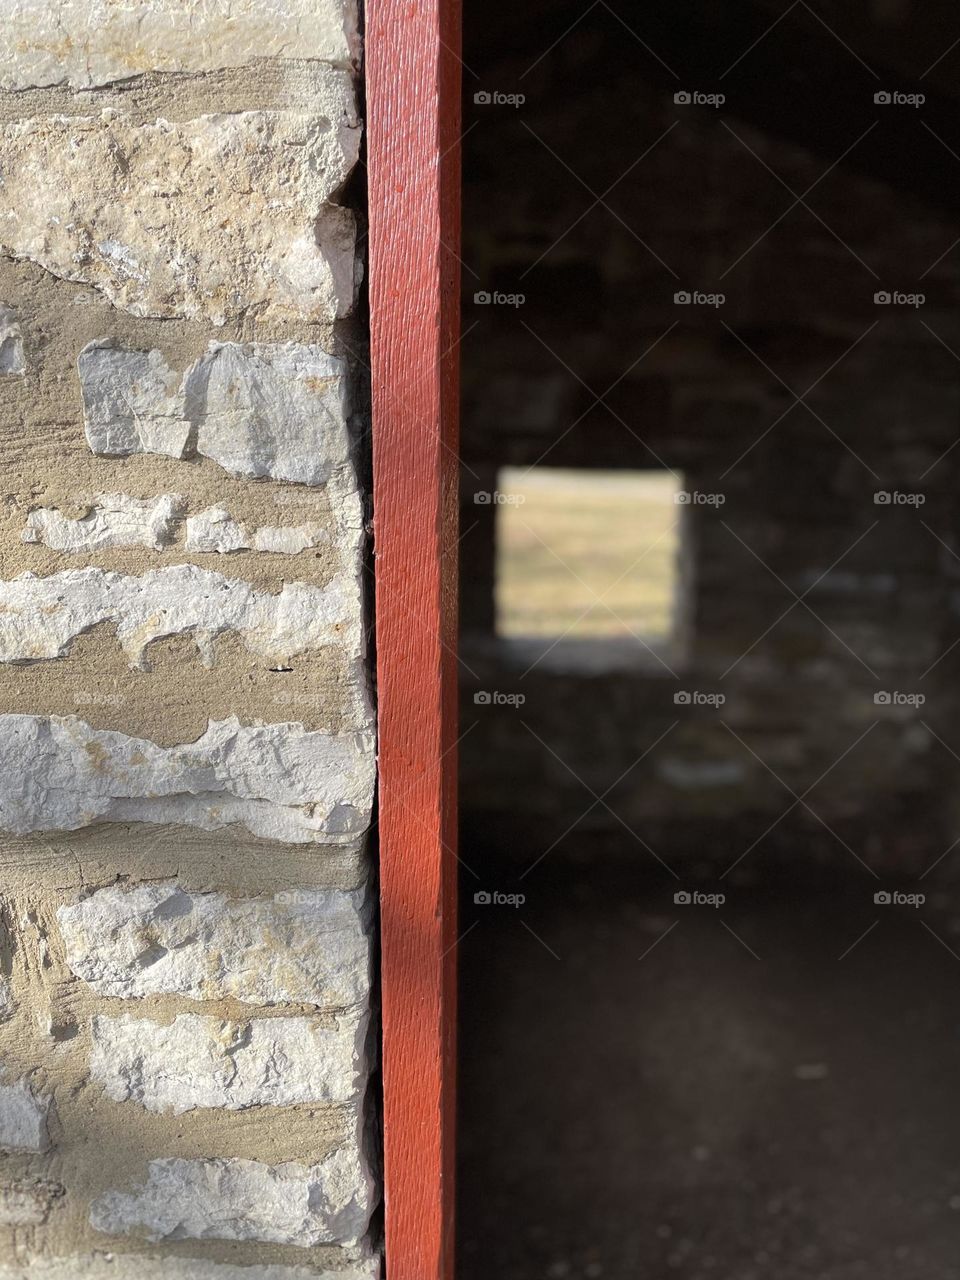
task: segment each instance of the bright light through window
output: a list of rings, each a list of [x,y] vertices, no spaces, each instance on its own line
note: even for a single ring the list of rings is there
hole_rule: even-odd
[[[682,477],[668,471],[596,471],[540,467],[501,469],[498,479],[496,603],[497,633],[510,640],[621,641],[662,650],[676,635],[680,604],[681,519],[687,509],[675,500],[683,485]]]

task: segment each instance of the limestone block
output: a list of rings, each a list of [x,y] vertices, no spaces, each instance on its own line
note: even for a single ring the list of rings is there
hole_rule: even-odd
[[[221,893],[188,891],[171,881],[128,889],[110,886],[57,911],[68,967],[103,997],[135,998],[153,995],[180,995],[196,1000],[236,999],[245,1003],[267,1005],[294,1003],[337,1009],[366,1003],[372,977],[370,908],[365,890],[305,890],[280,893],[273,899],[232,899]]]
[[[141,500],[122,493],[96,494],[91,510],[80,519],[70,519],[54,508],[40,508],[29,512],[21,540],[27,543],[41,543],[57,551],[86,553],[108,549],[142,547],[160,551],[172,541],[176,521],[184,506],[184,499],[177,494],[164,494],[152,499]]]
[[[343,361],[317,346],[297,343],[210,343],[207,351],[180,376],[168,367],[159,353],[118,349],[109,338],[85,346],[78,359],[87,443],[95,454],[160,453],[179,458],[195,452],[211,458],[232,474],[322,485],[340,468],[352,474],[352,455],[348,426],[348,381]]]
[[[359,58],[355,0],[182,0],[58,0],[5,0],[0,36],[0,88],[7,90],[68,84],[79,89],[131,78],[147,71],[194,72],[248,66],[263,58],[316,59],[347,67]]]
[[[272,1264],[249,1266],[218,1263],[210,1260],[185,1257],[150,1257],[131,1253],[117,1254],[112,1252],[87,1254],[55,1259],[33,1259],[25,1266],[0,1266],[0,1280],[381,1280],[380,1258],[369,1258],[344,1270],[318,1272],[314,1267],[289,1266]]]
[[[226,508],[218,506],[209,508],[186,520],[185,551],[193,553],[215,552],[221,554],[250,549],[270,553],[292,555],[329,541],[331,537],[320,521],[313,521],[297,526],[262,526],[253,530],[233,519]]]
[[[311,103],[315,113],[260,111],[200,116],[184,122],[144,122],[111,109],[94,116],[24,118],[0,126],[4,169],[0,197],[0,248],[15,258],[32,260],[57,277],[99,288],[114,305],[140,317],[204,319],[220,326],[254,308],[261,314],[321,323],[350,313],[355,295],[355,224],[351,211],[329,203],[356,164],[360,135],[353,84],[347,72],[329,70]]]
[[[309,1247],[327,1243],[353,1244],[363,1238],[375,1200],[373,1183],[358,1144],[349,1142],[312,1166],[292,1162],[275,1165],[244,1159],[220,1158],[197,1159],[165,1158],[149,1161],[147,1183],[132,1191],[110,1190],[92,1205],[89,1219],[96,1230],[117,1235],[138,1234],[154,1242],[167,1239],[220,1239],[264,1242]]]
[[[368,1074],[365,1050],[369,1014],[356,1008],[335,1017],[335,1024],[331,1029],[308,1017],[259,1018],[243,1023],[191,1014],[178,1015],[168,1026],[132,1017],[94,1017],[92,1027],[91,1076],[114,1102],[136,1102],[150,1111],[180,1114],[196,1108],[242,1109],[253,1106],[281,1106],[302,1103],[360,1103]]]
[[[237,718],[210,722],[207,731],[194,743],[167,747],[112,731],[94,729],[79,718],[0,714],[0,828],[17,834],[49,830],[73,830],[98,821],[141,822],[190,825],[210,830],[238,823],[255,835],[293,843],[316,841],[350,843],[368,827],[375,770],[372,735],[362,732],[338,735],[306,730],[302,724],[242,725]]]
[[[88,567],[40,577],[28,572],[0,584],[0,662],[37,661],[65,656],[77,636],[99,624],[114,624],[117,637],[132,666],[143,668],[146,649],[155,639],[184,634],[192,636],[206,665],[215,665],[214,639],[225,632],[236,632],[250,651],[277,662],[334,645],[357,657],[361,651],[361,590],[358,573],[337,575],[324,588],[301,582],[286,583],[278,595],[258,590],[246,582],[192,565],[176,565],[133,576]]]
[[[49,1100],[36,1094],[27,1081],[21,1080],[11,1084],[0,1084],[0,1149],[13,1152],[28,1152],[41,1153],[48,1149],[50,1144],[47,1126]]]
[[[4,304],[0,304],[0,375],[19,375],[26,371],[22,338],[16,311]]]

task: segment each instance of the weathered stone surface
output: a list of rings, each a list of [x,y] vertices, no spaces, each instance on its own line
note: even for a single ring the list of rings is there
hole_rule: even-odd
[[[233,519],[225,507],[211,507],[186,520],[185,550],[192,553],[214,552],[221,554],[250,549],[270,553],[292,555],[329,541],[331,537],[320,521],[313,521],[297,526],[262,526],[253,530]]]
[[[38,1179],[24,1179],[13,1182],[0,1184],[0,1226],[32,1226],[44,1223],[54,1205],[64,1194],[64,1188],[61,1184]]]
[[[28,572],[0,585],[0,662],[36,661],[64,656],[77,636],[98,624],[115,624],[118,641],[134,666],[143,666],[145,650],[153,640],[186,633],[193,637],[206,665],[214,665],[213,639],[225,632],[236,632],[251,651],[275,661],[336,644],[358,656],[361,649],[360,582],[341,574],[323,588],[302,582],[286,583],[279,594],[259,591],[246,582],[191,565],[177,565],[133,576],[91,568],[63,571],[42,578]]]
[[[365,1046],[369,1015],[365,1010],[354,1009],[336,1016],[334,1028],[327,1028],[308,1017],[261,1018],[241,1023],[193,1014],[179,1014],[169,1026],[131,1017],[94,1017],[92,1027],[91,1075],[113,1101],[138,1103],[150,1111],[181,1113],[197,1108],[241,1109],[253,1106],[281,1106],[302,1103],[360,1103],[367,1076]]]
[[[316,59],[347,67],[358,59],[356,4],[348,0],[180,0],[90,0],[72,4],[59,0],[6,0],[0,32],[0,89],[19,89],[67,84],[82,89],[130,78],[147,71],[196,72],[249,65],[264,57]]]
[[[44,830],[72,830],[100,821],[170,823],[213,829],[237,823],[256,835],[294,843],[351,841],[368,826],[375,770],[372,736],[367,733],[336,735],[306,730],[302,724],[242,725],[237,718],[214,722],[195,743],[166,747],[109,730],[97,730],[75,717],[0,715],[0,828],[19,834]]]
[[[163,453],[178,458],[197,453],[211,458],[233,474],[323,485],[338,468],[353,472],[348,424],[348,383],[343,362],[318,346],[295,343],[210,343],[207,351],[180,376],[166,365],[159,352],[126,351],[107,338],[87,345],[78,358],[87,442],[95,454]]]
[[[27,1081],[22,1080],[15,1083],[0,1085],[0,1150],[42,1153],[50,1144],[47,1126],[49,1100],[36,1094]]]
[[[317,322],[348,314],[353,306],[356,270],[354,217],[350,211],[329,203],[356,163],[360,136],[351,78],[347,72],[330,70],[312,103],[314,114],[261,111],[201,116],[185,122],[144,122],[110,109],[95,117],[41,117],[6,123],[0,130],[4,169],[0,198],[0,248],[15,258],[28,258],[60,278],[96,286],[117,306],[139,316],[202,318],[219,325],[250,311]]]
[[[25,364],[22,337],[16,312],[5,304],[0,304],[0,375],[19,375],[25,372]]]
[[[171,543],[176,519],[183,509],[184,501],[179,495],[165,494],[152,499],[141,500],[122,493],[108,493],[96,495],[92,510],[82,518],[70,519],[57,509],[41,508],[29,512],[22,538],[25,543],[41,543],[55,550],[70,552],[88,552],[117,548],[144,547],[158,551]]]
[[[107,887],[57,911],[69,968],[103,996],[129,998],[153,995],[180,995],[197,1000],[215,1000],[230,997],[246,1003],[267,1005],[294,1003],[337,1009],[366,1003],[371,983],[371,922],[366,890],[306,890],[281,893],[274,899],[231,899],[222,893],[189,891],[172,882],[131,888]]]
[[[87,441],[94,453],[119,456],[147,452],[178,458],[184,457],[191,427],[186,417],[180,379],[166,364],[158,351],[142,352],[115,348],[109,340],[91,343],[81,351],[78,360]]]
[[[137,1254],[93,1253],[58,1259],[33,1259],[26,1268],[0,1266],[0,1280],[381,1280],[380,1258],[372,1258],[343,1270],[318,1272],[314,1267],[271,1265],[240,1266],[184,1257],[149,1257]]]
[[[355,1243],[365,1234],[374,1202],[373,1183],[358,1144],[349,1142],[312,1166],[290,1162],[273,1166],[253,1160],[215,1158],[197,1159],[164,1158],[149,1161],[147,1183],[130,1193],[112,1189],[91,1206],[90,1223],[102,1233],[141,1235],[152,1241],[171,1239],[223,1239],[267,1242],[309,1247],[325,1243]]]

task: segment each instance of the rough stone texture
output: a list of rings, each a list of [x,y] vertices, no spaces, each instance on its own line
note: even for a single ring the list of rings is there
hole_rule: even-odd
[[[252,531],[232,518],[225,507],[212,507],[186,520],[185,551],[196,553],[213,552],[222,554],[248,549],[271,553],[291,555],[321,544],[329,539],[329,535],[319,520],[296,526],[263,526]]]
[[[65,1193],[62,1185],[39,1179],[22,1179],[15,1182],[0,1184],[0,1226],[34,1226],[44,1223],[54,1205]]]
[[[110,339],[90,344],[79,355],[78,368],[83,392],[85,431],[90,450],[99,455],[124,455],[154,452],[180,458],[194,452],[212,458],[233,474],[318,484],[326,482],[337,468],[351,468],[351,448],[346,419],[349,408],[344,363],[319,347],[290,342],[274,344],[215,343],[178,378],[157,351],[140,352],[118,349]]]
[[[156,995],[181,995],[196,1000],[235,999],[245,1003],[268,1005],[295,1003],[335,1009],[361,1004],[367,1000],[371,977],[371,929],[366,890],[304,890],[279,893],[274,900],[252,899],[232,900],[223,894],[190,892],[171,882],[131,888],[108,887],[56,912],[70,969],[103,996],[125,998]]]
[[[117,1234],[139,1234],[152,1241],[168,1239],[222,1239],[269,1242],[307,1247],[325,1243],[355,1243],[366,1233],[373,1202],[373,1184],[358,1144],[347,1144],[312,1166],[290,1162],[273,1166],[258,1161],[225,1159],[190,1160],[167,1158],[149,1161],[147,1183],[133,1192],[110,1191],[91,1207],[91,1221],[96,1230]]]
[[[12,1084],[0,1084],[0,1149],[7,1151],[17,1151],[42,1153],[50,1146],[47,1125],[49,1100],[36,1094],[27,1081],[22,1080]]]
[[[25,364],[22,337],[16,312],[8,306],[0,304],[0,375],[18,375],[25,372]]]
[[[134,577],[93,568],[69,570],[40,579],[28,571],[12,581],[0,583],[0,662],[33,661],[63,657],[77,636],[102,622],[115,625],[119,642],[133,665],[142,665],[147,646],[160,638],[184,634],[192,635],[207,666],[214,663],[213,639],[224,632],[237,632],[251,651],[277,661],[353,638],[354,652],[359,652],[360,585],[341,576],[322,588],[302,582],[287,583],[278,595],[258,592],[249,583],[190,565],[176,565]]]
[[[379,1258],[372,1258],[344,1270],[318,1271],[312,1267],[276,1265],[236,1266],[198,1258],[176,1257],[159,1258],[135,1254],[91,1253],[67,1258],[36,1260],[27,1267],[0,1267],[0,1280],[98,1280],[380,1280],[381,1268]]]
[[[367,1012],[356,1009],[338,1016],[331,1028],[307,1017],[256,1019],[242,1023],[183,1013],[167,1026],[132,1017],[94,1017],[92,1031],[91,1074],[114,1102],[137,1102],[150,1111],[180,1114],[198,1107],[237,1110],[253,1106],[280,1106],[301,1103],[360,1103],[366,1079],[365,1045],[369,1019]]]
[[[237,719],[212,723],[196,743],[169,748],[111,731],[97,731],[76,717],[0,715],[0,828],[13,832],[72,830],[97,821],[148,822],[196,826],[210,830],[237,823],[256,835],[296,843],[325,839],[334,843],[355,838],[368,825],[374,785],[373,742],[367,733],[335,735],[308,731],[296,723],[245,726]]]
[[[5,176],[0,193],[0,247],[16,258],[28,258],[63,279],[95,285],[117,306],[139,316],[204,318],[219,326],[252,310],[316,322],[350,313],[355,293],[355,228],[352,212],[327,202],[343,184],[356,162],[360,137],[351,78],[346,72],[328,71],[311,114],[263,111],[201,116],[180,124],[161,119],[145,125],[114,109],[92,116],[29,118],[4,125],[0,131]]]
[[[86,88],[129,78],[147,71],[192,72],[246,66],[267,57],[317,59],[346,67],[356,62],[359,55],[356,5],[349,0],[179,0],[129,0],[121,5],[111,0],[72,0],[6,0],[0,34],[0,89],[13,89],[64,84]]]
[[[97,494],[92,510],[81,519],[70,519],[55,509],[40,508],[30,512],[21,538],[28,543],[41,543],[55,550],[71,552],[88,552],[108,549],[140,546],[160,551],[172,541],[174,524],[183,507],[183,499],[177,494],[163,494],[154,499],[142,500],[121,493]]]

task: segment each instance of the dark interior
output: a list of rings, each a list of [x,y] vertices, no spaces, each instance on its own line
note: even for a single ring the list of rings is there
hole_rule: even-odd
[[[678,1276],[696,1280],[947,1280],[960,1260],[960,1128],[952,1101],[960,1058],[960,819],[955,781],[960,760],[960,13],[942,0],[647,5],[530,3],[520,9],[495,1],[465,9],[461,621],[461,920],[459,1274],[462,1280]],[[630,632],[582,660],[559,635],[521,651],[501,632],[496,605],[509,477],[640,472],[674,478],[679,559],[670,645]],[[625,530],[613,513],[594,527],[598,564]]]

